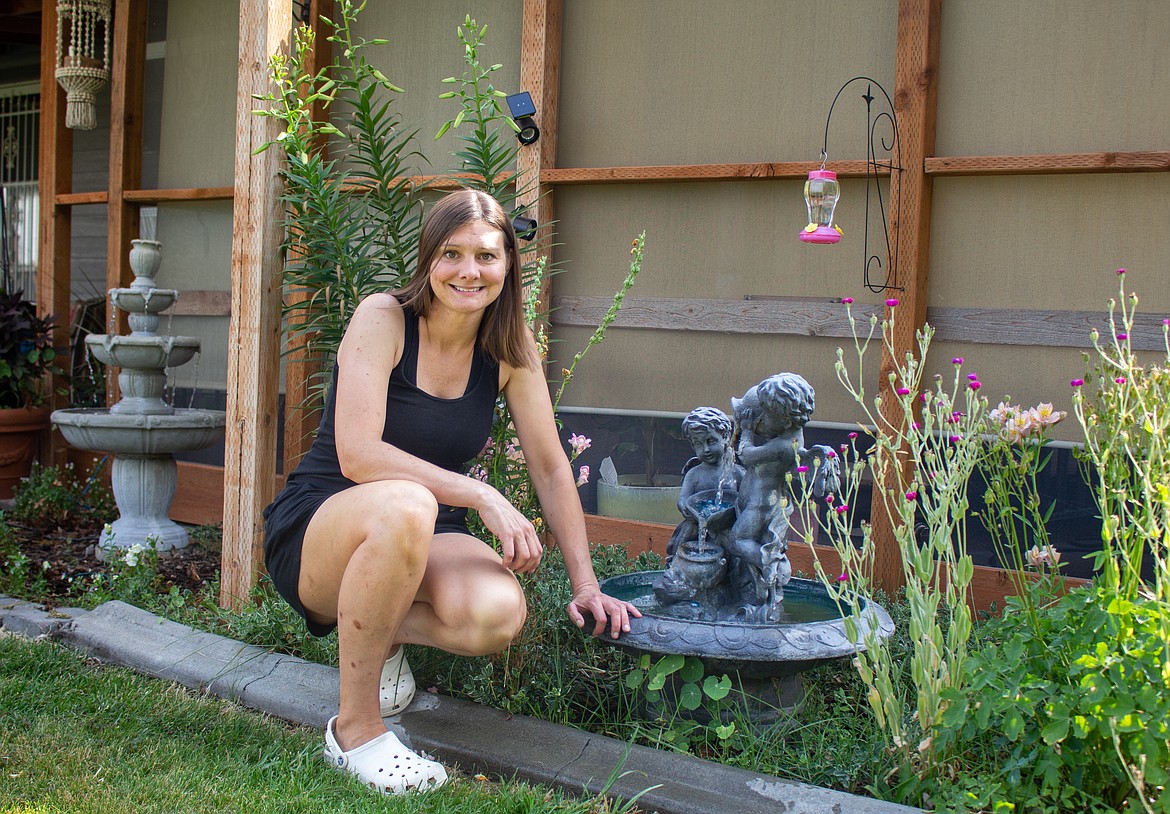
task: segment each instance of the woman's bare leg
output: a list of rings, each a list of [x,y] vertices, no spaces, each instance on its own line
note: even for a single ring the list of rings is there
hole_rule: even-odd
[[[301,602],[312,617],[321,622],[337,621],[340,659],[340,706],[334,732],[342,749],[347,751],[384,733],[378,695],[380,673],[386,654],[395,643],[400,625],[413,604],[427,568],[437,508],[435,497],[421,485],[405,481],[384,481],[357,485],[328,499],[318,510],[306,530],[298,588]]]
[[[397,636],[398,641],[435,647],[460,655],[483,655],[501,650],[517,635],[525,622],[527,610],[524,594],[514,574],[503,566],[500,555],[484,542],[465,534],[436,534],[431,545],[425,573],[414,604],[404,618]]]

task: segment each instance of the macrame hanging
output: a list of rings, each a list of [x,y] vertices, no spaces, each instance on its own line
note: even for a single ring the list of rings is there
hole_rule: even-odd
[[[67,93],[66,126],[72,129],[93,130],[96,126],[96,94],[108,83],[110,72],[110,43],[111,0],[57,0],[56,80]]]

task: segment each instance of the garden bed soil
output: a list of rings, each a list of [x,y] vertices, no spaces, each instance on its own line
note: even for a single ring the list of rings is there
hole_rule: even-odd
[[[95,554],[101,528],[77,531],[61,529],[40,529],[8,521],[17,540],[20,551],[28,558],[31,570],[35,569],[45,578],[44,602],[49,608],[76,604],[77,598],[94,577],[109,571],[109,564],[98,560]],[[162,592],[169,591],[172,586],[197,591],[217,577],[221,563],[221,553],[193,541],[188,547],[160,554],[158,565],[159,585]]]

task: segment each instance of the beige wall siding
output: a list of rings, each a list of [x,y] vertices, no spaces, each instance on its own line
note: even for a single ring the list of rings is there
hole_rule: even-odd
[[[443,173],[456,166],[451,153],[459,148],[454,133],[437,142],[433,139],[442,124],[460,111],[456,100],[439,100],[438,95],[453,88],[441,82],[445,78],[464,74],[463,49],[457,36],[457,28],[468,14],[481,25],[487,24],[486,43],[480,57],[483,65],[503,64],[502,68],[493,74],[493,84],[507,94],[519,91],[521,4],[518,0],[427,0],[385,0],[369,3],[360,14],[356,34],[367,39],[384,38],[390,44],[369,48],[366,56],[406,93],[395,95],[394,105],[407,130],[418,130],[418,148],[425,159],[419,164],[422,173]]]
[[[863,73],[892,88],[896,18],[895,3],[752,0],[730,3],[689,0],[666,3],[622,0],[566,1],[564,9],[559,166],[574,167],[814,160],[819,156],[829,103],[844,80]],[[839,157],[864,158],[864,143],[858,138],[850,143],[843,128],[829,144]]]
[[[1156,0],[1027,0],[967,0],[945,3],[942,14],[937,155],[995,155],[1117,151],[1166,150],[1170,126],[1170,24],[1170,4]]]

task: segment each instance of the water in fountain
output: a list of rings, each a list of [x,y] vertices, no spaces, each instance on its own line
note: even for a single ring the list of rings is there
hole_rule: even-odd
[[[51,419],[71,445],[81,449],[111,452],[116,456],[112,470],[113,488],[120,516],[102,535],[100,549],[154,544],[160,553],[188,545],[187,531],[167,517],[176,488],[177,470],[173,454],[179,452],[198,450],[219,442],[225,431],[225,412],[175,407],[165,398],[167,371],[188,362],[200,351],[198,338],[157,334],[160,313],[168,311],[178,297],[178,291],[158,288],[153,279],[161,260],[161,245],[155,241],[134,240],[129,262],[136,276],[130,287],[110,290],[110,334],[87,336],[86,347],[97,361],[117,369],[121,400],[107,409],[80,408],[54,411]],[[114,335],[115,308],[128,312],[130,335]]]

